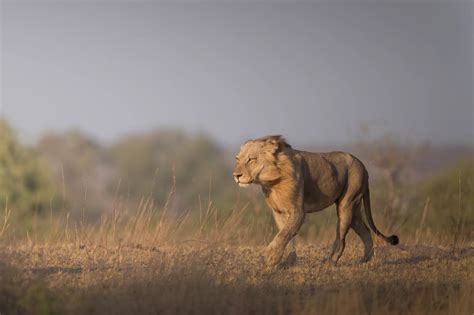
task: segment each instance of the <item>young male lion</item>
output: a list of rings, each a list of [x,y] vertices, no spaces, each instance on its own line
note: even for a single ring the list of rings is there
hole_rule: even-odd
[[[352,155],[344,152],[315,153],[295,150],[280,136],[267,136],[262,138],[247,141],[241,146],[240,151],[236,157],[236,165],[233,173],[235,181],[242,187],[246,187],[252,183],[261,185],[267,203],[272,210],[279,231],[265,251],[265,262],[270,266],[278,264],[281,260],[287,245],[297,233],[303,223],[306,213],[310,213],[320,211],[335,203],[337,207],[337,216],[336,239],[328,258],[336,265],[345,248],[345,239],[348,231],[351,227],[364,243],[364,253],[363,262],[370,260],[373,254],[373,243],[370,231],[363,221],[360,207],[363,199],[365,212],[370,229],[380,238],[393,245],[397,245],[399,240],[396,234],[386,238],[376,227],[371,214],[368,178],[368,173],[362,162]]]

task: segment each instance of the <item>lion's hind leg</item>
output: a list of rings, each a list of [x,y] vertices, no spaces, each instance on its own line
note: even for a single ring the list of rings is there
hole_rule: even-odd
[[[351,203],[342,205],[340,202],[337,206],[337,212],[338,218],[336,234],[336,240],[333,246],[332,252],[330,257],[334,265],[336,266],[344,251],[345,247],[345,239],[351,225],[352,219],[352,209],[353,205]],[[332,259],[335,254],[336,256],[335,260]]]
[[[351,227],[359,237],[362,241],[364,245],[364,256],[361,261],[363,263],[368,262],[372,258],[373,254],[373,242],[371,234],[368,228],[363,221],[361,216],[360,207],[359,207],[354,214],[352,220]]]
[[[340,225],[339,218],[339,214],[337,217],[335,239],[333,243],[332,247],[326,258],[324,258],[323,262],[331,261],[334,255],[338,248],[340,243],[339,232],[339,223]]]

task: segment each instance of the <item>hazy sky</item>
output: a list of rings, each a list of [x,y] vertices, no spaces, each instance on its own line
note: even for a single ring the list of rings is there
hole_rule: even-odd
[[[103,140],[112,140],[125,133],[163,127],[178,127],[193,131],[204,130],[223,143],[236,143],[245,138],[280,132],[294,142],[329,143],[350,141],[361,122],[374,122],[379,128],[415,140],[428,140],[434,143],[474,142],[473,72],[473,1],[448,1],[435,3],[428,1],[369,1],[294,3],[256,2],[198,3],[128,2],[32,1],[3,1],[1,5],[1,105],[3,113],[26,137],[34,138],[47,129],[78,127]]]

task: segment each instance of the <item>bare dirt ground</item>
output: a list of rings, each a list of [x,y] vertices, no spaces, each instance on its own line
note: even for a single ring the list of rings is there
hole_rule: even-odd
[[[111,246],[61,244],[55,245],[0,245],[0,314],[29,313],[158,314],[184,313],[255,314],[468,314],[474,313],[474,247],[468,246],[454,251],[432,246],[378,247],[374,260],[365,264],[358,264],[363,248],[349,246],[337,268],[323,261],[328,248],[309,245],[299,246],[298,259],[294,264],[286,262],[271,271],[263,267],[260,254],[264,247],[246,246],[230,246],[192,241],[173,246],[146,247],[141,245]]]

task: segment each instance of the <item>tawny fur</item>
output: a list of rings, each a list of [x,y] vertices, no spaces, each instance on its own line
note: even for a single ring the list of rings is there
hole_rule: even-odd
[[[267,136],[262,138],[247,141],[242,145],[239,153],[236,158],[236,165],[234,171],[234,178],[239,185],[246,186],[253,183],[261,186],[267,203],[272,210],[279,231],[267,248],[265,254],[266,262],[269,266],[278,264],[281,260],[287,245],[298,232],[307,213],[320,211],[335,203],[337,207],[337,215],[336,238],[328,258],[336,264],[344,250],[347,231],[352,228],[364,243],[364,262],[370,260],[373,254],[373,241],[369,229],[363,220],[360,208],[363,200],[368,224],[373,233],[392,245],[398,244],[398,237],[394,235],[387,237],[378,231],[371,216],[368,176],[367,170],[361,161],[349,153],[343,152],[315,153],[295,150],[280,136]]]

